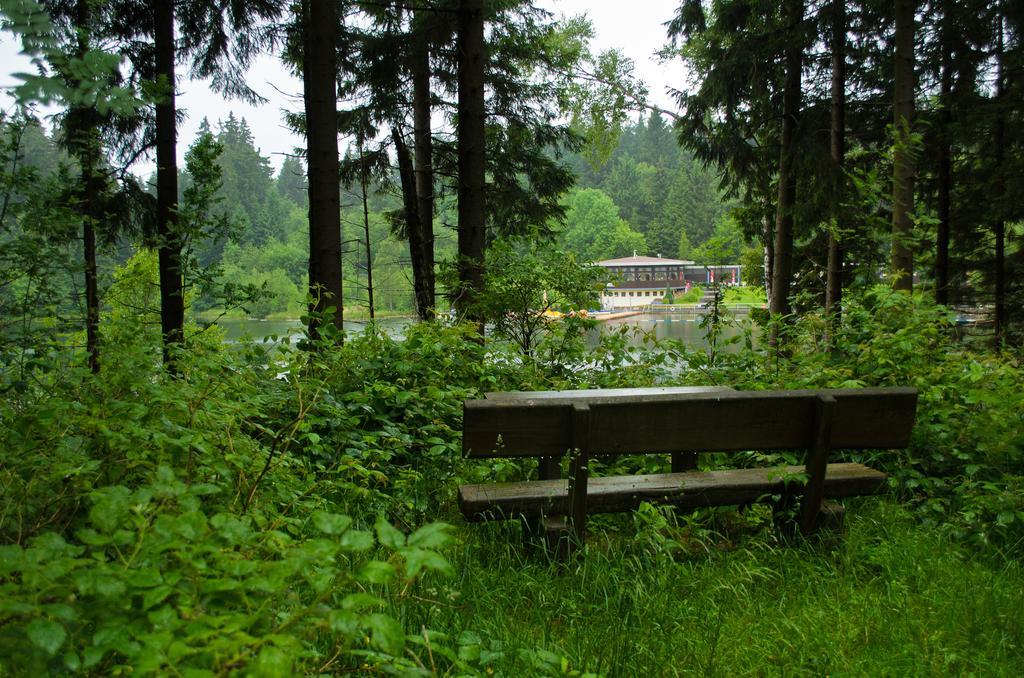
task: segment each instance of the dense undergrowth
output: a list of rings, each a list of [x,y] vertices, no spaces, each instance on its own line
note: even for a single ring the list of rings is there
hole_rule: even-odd
[[[876,290],[848,303],[826,351],[824,322],[806,315],[789,331],[780,354],[748,347],[714,356],[667,342],[632,349],[623,334],[607,336],[593,354],[556,332],[526,364],[498,343],[479,344],[465,329],[419,324],[400,342],[372,330],[318,353],[255,344],[227,347],[210,331],[194,333],[173,378],[159,368],[158,339],[129,313],[109,318],[102,375],[95,377],[73,366],[77,357],[55,352],[5,366],[0,429],[0,674],[59,672],[285,675],[296,671],[531,675],[589,672],[607,675],[686,673],[1014,673],[1024,662],[1021,559],[1024,543],[1024,383],[1017,354],[967,350],[956,341],[946,311],[899,294]],[[890,496],[854,502],[844,540],[782,544],[769,519],[756,511],[715,510],[682,517],[650,508],[631,515],[597,519],[585,558],[563,569],[523,546],[516,524],[462,526],[452,499],[460,482],[527,477],[528,461],[467,462],[460,457],[461,402],[489,390],[635,386],[653,384],[728,384],[742,389],[909,385],[921,390],[918,422],[908,451],[860,454],[892,475]],[[730,459],[704,454],[702,465],[770,463],[778,457],[753,452]],[[615,468],[651,467],[651,460],[625,458]]]

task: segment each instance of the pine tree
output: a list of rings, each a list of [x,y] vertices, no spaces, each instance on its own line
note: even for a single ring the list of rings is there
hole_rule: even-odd
[[[454,300],[456,308],[465,316],[470,317],[476,294],[482,289],[485,242],[485,186],[486,156],[485,85],[484,17],[482,0],[460,0],[458,11],[458,123],[457,127],[459,188],[458,195],[458,256],[459,288]]]
[[[277,190],[280,195],[300,207],[305,208],[308,204],[308,192],[305,167],[300,159],[289,154],[283,161],[276,180]]]
[[[914,188],[915,174],[911,133],[914,113],[915,78],[914,73],[915,0],[895,0],[895,35],[893,119],[895,138],[893,169],[893,196],[891,272],[894,289],[911,291],[913,286],[913,251],[912,247],[913,227],[911,216],[914,210]]]
[[[329,319],[339,331],[343,326],[343,303],[341,257],[340,190],[338,148],[338,117],[336,103],[336,42],[339,23],[335,3],[330,0],[302,0],[302,66],[306,123],[310,236],[309,285],[312,296],[310,335],[318,335],[321,315],[329,308],[335,309]]]

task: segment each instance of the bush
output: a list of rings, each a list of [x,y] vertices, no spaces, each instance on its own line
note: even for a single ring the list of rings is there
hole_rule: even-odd
[[[107,349],[104,372],[97,379],[86,371],[39,372],[0,406],[1,482],[6,500],[0,505],[0,654],[15,672],[220,672],[244,669],[267,675],[314,671],[327,664],[417,670],[419,650],[406,643],[424,642],[419,628],[411,641],[391,611],[395,602],[422,595],[419,579],[450,568],[438,550],[448,542],[447,527],[406,512],[409,537],[366,507],[347,517],[344,506],[358,507],[363,497],[376,494],[376,476],[398,477],[370,451],[351,449],[347,458],[327,462],[306,451],[319,443],[325,420],[315,415],[338,412],[321,404],[333,400],[330,380],[347,360],[287,351],[272,358],[258,345],[230,351],[196,342],[179,360],[180,378],[166,378],[152,354],[134,343]],[[354,342],[346,356],[349,361],[381,340],[372,336]],[[349,415],[368,406],[346,390],[341,402]],[[376,366],[416,374],[411,362]],[[431,346],[453,366],[453,356],[444,350],[443,337]],[[429,414],[408,423],[430,433]],[[339,423],[333,442],[355,438]],[[381,422],[381,440],[398,428]],[[375,397],[382,393],[382,386],[364,390]],[[435,392],[429,402],[450,402]],[[445,652],[439,639],[432,652]]]

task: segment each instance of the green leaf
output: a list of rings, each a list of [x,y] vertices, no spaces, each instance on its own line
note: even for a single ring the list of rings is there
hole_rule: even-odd
[[[381,516],[377,520],[375,527],[380,543],[389,548],[398,549],[404,546],[406,540],[404,534],[389,523],[385,518]]]
[[[386,584],[391,582],[395,576],[395,572],[394,568],[391,564],[377,560],[373,560],[363,565],[360,569],[358,574],[358,578],[363,581],[373,584]]]
[[[53,656],[63,644],[68,634],[62,625],[47,619],[37,618],[28,624],[26,630],[29,640],[35,645]]]
[[[453,572],[452,567],[445,558],[435,551],[416,548],[408,548],[401,552],[406,560],[406,577],[411,578],[416,576],[421,572],[425,570],[437,571],[449,575]]]
[[[21,569],[23,566],[23,550],[20,546],[12,545],[4,545],[0,547],[0,575],[7,575],[14,571]]]
[[[268,678],[276,678],[280,676],[293,675],[293,670],[292,661],[288,654],[279,648],[272,646],[265,646],[260,652],[256,660],[253,664],[249,675]]]
[[[336,535],[344,533],[352,524],[352,518],[346,515],[330,513],[322,511],[319,511],[313,514],[313,523],[316,528],[325,534]]]
[[[94,495],[94,502],[89,514],[90,518],[95,526],[102,532],[110,533],[120,526],[121,522],[127,514],[130,491],[124,486],[110,486],[97,491]]]
[[[358,637],[359,628],[359,620],[356,614],[347,610],[331,610],[328,616],[328,624],[332,631],[339,633],[350,639]]]
[[[450,543],[452,526],[444,523],[436,522],[425,525],[411,534],[408,539],[408,545],[420,548],[433,549],[442,547]]]
[[[371,633],[371,643],[378,648],[392,655],[398,655],[404,646],[405,637],[403,628],[391,616],[377,613],[369,616],[366,621]]]
[[[81,667],[81,659],[76,652],[68,652],[63,656],[64,663],[67,668],[72,671],[78,671]]]
[[[366,593],[355,593],[347,596],[342,600],[341,605],[344,610],[362,611],[374,607],[378,607],[384,604],[384,601],[377,597]]]
[[[483,642],[481,637],[476,632],[466,630],[460,633],[457,639],[457,643],[460,645],[479,645]]]
[[[373,536],[370,532],[355,530],[348,530],[343,536],[340,542],[341,548],[348,551],[364,551],[372,548],[374,543]]]
[[[167,598],[171,594],[173,589],[169,586],[159,586],[146,592],[143,597],[142,603],[143,605],[143,609],[148,609],[158,604]]]

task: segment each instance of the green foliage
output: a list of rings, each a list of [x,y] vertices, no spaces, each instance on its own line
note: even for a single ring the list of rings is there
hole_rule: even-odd
[[[119,72],[122,62],[120,56],[96,48],[73,54],[60,42],[57,31],[46,8],[34,0],[5,0],[0,6],[0,27],[13,33],[20,38],[24,53],[30,57],[37,72],[13,74],[23,82],[12,89],[20,105],[27,106],[33,103],[54,104],[69,108],[75,106],[94,108],[101,115],[113,114],[130,116],[146,103],[146,99],[130,87],[123,84]]]
[[[61,344],[65,334],[75,329],[76,308],[71,297],[81,265],[76,257],[79,248],[72,249],[76,231],[81,222],[73,201],[68,199],[68,187],[76,184],[67,162],[63,162],[55,147],[42,133],[37,122],[22,113],[9,118],[0,114],[0,271],[0,360],[24,377],[30,373],[36,360]],[[43,157],[29,155],[30,150],[43,150]]]
[[[724,289],[724,299],[725,303],[759,305],[764,305],[766,302],[764,288],[745,285],[743,286],[729,286]]]
[[[596,267],[580,266],[573,255],[532,239],[521,238],[497,241],[488,250],[483,289],[476,301],[480,316],[493,323],[495,334],[514,343],[525,358],[537,358],[536,349],[545,335],[555,340],[544,343],[545,360],[551,364],[565,363],[566,351],[578,351],[582,331],[588,327],[588,321],[576,312],[590,308],[595,303],[602,273]],[[551,311],[567,314],[560,317],[552,317]]]
[[[633,62],[618,50],[607,50],[578,65],[579,75],[566,89],[562,106],[571,114],[573,126],[585,140],[585,153],[589,161],[595,165],[603,164],[617,147],[620,135],[631,111],[642,109],[648,91],[635,77]],[[588,34],[593,32],[588,24],[585,28]]]
[[[744,239],[738,223],[732,215],[725,215],[716,222],[714,233],[700,246],[694,250],[693,256],[696,261],[706,265],[713,265],[732,264],[738,261],[744,248]]]
[[[635,231],[619,216],[617,207],[607,195],[598,189],[581,189],[570,194],[566,201],[567,206],[566,219],[567,227],[562,239],[566,247],[586,262],[628,256],[634,253],[645,254],[648,249],[643,235]]]
[[[0,511],[0,646],[7,668],[23,671],[145,672],[246,670],[271,674],[314,669],[328,663],[409,671],[422,664],[421,630],[403,626],[393,607],[425,595],[423,586],[451,570],[439,550],[449,543],[449,528],[420,520],[424,507],[413,505],[411,486],[392,450],[408,455],[413,429],[424,436],[426,449],[450,466],[452,430],[434,423],[436,403],[460,402],[464,390],[444,398],[438,388],[440,370],[458,366],[450,342],[467,343],[455,330],[412,332],[403,359],[383,354],[384,338],[371,334],[341,355],[326,356],[286,350],[273,361],[257,345],[226,353],[217,342],[191,341],[179,378],[167,378],[158,368],[159,337],[139,333],[145,317],[128,314],[105,320],[114,337],[138,335],[136,342],[111,343],[102,380],[82,371],[37,374],[33,385],[0,406],[3,452],[0,476],[6,495]],[[374,367],[388,373],[380,388],[364,392],[340,377],[355,363],[365,370],[356,379],[371,379]],[[371,505],[401,513],[413,526],[408,537],[383,518],[366,514]],[[400,386],[402,371],[428,389],[431,397],[411,392],[416,383]],[[423,419],[415,419],[409,398],[424,405]],[[11,454],[16,449],[39,449],[41,454]],[[364,363],[368,355],[382,355],[383,363]],[[339,458],[331,458],[327,450],[345,450]],[[361,512],[345,516],[348,504]],[[432,650],[445,656],[442,641]]]
[[[724,206],[713,174],[698,163],[690,153],[678,147],[671,128],[659,113],[651,113],[634,124],[624,127],[607,162],[596,168],[581,158],[575,158],[574,166],[579,176],[578,184],[584,189],[597,188],[606,193],[614,202],[622,218],[636,231],[644,235],[646,244],[645,252],[671,257],[690,258],[690,245],[700,245],[711,236],[714,225]]]
[[[705,306],[705,311],[701,318],[699,327],[704,331],[705,342],[707,346],[708,360],[708,365],[714,365],[718,355],[720,339],[725,327],[731,320],[724,306],[724,291],[720,282],[716,281],[711,284],[711,299]],[[714,244],[713,239],[708,243]]]
[[[742,387],[807,388],[831,386],[912,386],[920,390],[917,419],[910,448],[901,454],[881,453],[867,455],[872,465],[890,472],[894,487],[909,500],[923,521],[949,530],[961,538],[1018,551],[1024,542],[1024,494],[1020,490],[1024,448],[1018,413],[1024,405],[1024,388],[1019,355],[972,350],[958,341],[950,311],[927,300],[880,287],[844,299],[842,324],[832,330],[833,350],[823,351],[826,322],[819,314],[801,316],[788,340],[787,350],[771,362],[742,366],[738,360],[723,378]]]
[[[0,643],[10,668],[114,671],[130,668],[145,673],[190,670],[215,671],[247,665],[253,670],[295,670],[322,660],[320,645],[339,652],[368,646],[363,639],[368,632],[377,662],[401,665],[406,632],[393,618],[380,612],[387,605],[377,592],[391,585],[406,585],[426,571],[448,571],[451,567],[434,549],[447,543],[447,536],[434,525],[422,528],[405,539],[386,538],[379,522],[376,541],[373,532],[356,530],[347,516],[315,511],[308,523],[298,516],[275,528],[276,514],[257,510],[247,514],[217,511],[217,495],[229,488],[215,483],[187,483],[168,466],[157,466],[150,481],[137,486],[105,485],[87,495],[88,509],[71,542],[52,532],[0,549],[0,578],[6,624]]]
[[[662,675],[668,667],[685,667],[697,674],[880,675],[915,673],[974,673],[1013,676],[1022,657],[1024,618],[1017,603],[1024,573],[1018,560],[983,555],[933,528],[923,527],[904,509],[888,501],[868,500],[855,503],[843,538],[835,545],[817,542],[780,545],[770,529],[770,519],[753,507],[742,514],[730,511],[700,521],[649,508],[634,515],[591,520],[598,533],[584,559],[567,571],[522,554],[518,530],[506,525],[473,525],[472,535],[454,558],[454,567],[465,574],[458,608],[445,608],[431,618],[435,629],[471,630],[472,647],[481,653],[478,665],[500,675]]]
[[[479,344],[471,328],[417,324],[399,341],[372,329],[316,351],[297,351],[287,341],[271,354],[259,343],[223,347],[215,337],[192,336],[177,379],[159,370],[159,330],[130,308],[146,304],[156,266],[148,252],[122,271],[110,294],[108,366],[99,378],[80,371],[38,369],[0,404],[0,621],[0,650],[14,672],[243,671],[268,674],[340,671],[524,675],[613,674],[689,661],[705,666],[882,672],[927,664],[955,670],[999,673],[1018,661],[1020,565],[999,552],[1016,553],[1024,533],[1020,449],[1021,374],[1018,357],[974,352],[957,345],[944,310],[885,289],[847,300],[832,355],[819,350],[824,323],[810,315],[794,326],[789,353],[771,355],[751,349],[709,356],[668,342],[633,348],[615,333],[584,358],[564,353],[561,364],[521,360],[500,343]],[[854,504],[847,538],[836,548],[807,543],[780,548],[770,518],[757,510],[700,512],[686,518],[649,508],[631,516],[593,519],[594,537],[571,575],[522,549],[517,524],[471,525],[457,531],[429,521],[454,514],[454,488],[469,479],[523,478],[531,467],[509,459],[469,464],[460,457],[461,402],[486,390],[723,383],[747,389],[913,384],[922,394],[911,450],[870,455],[870,464],[889,470],[900,506],[871,499]],[[526,243],[498,243],[493,269],[523,275],[572,261]],[[815,641],[787,655],[794,629]],[[895,605],[918,613],[891,618]],[[846,612],[835,624],[836,599]],[[525,287],[543,300],[544,287]]]

